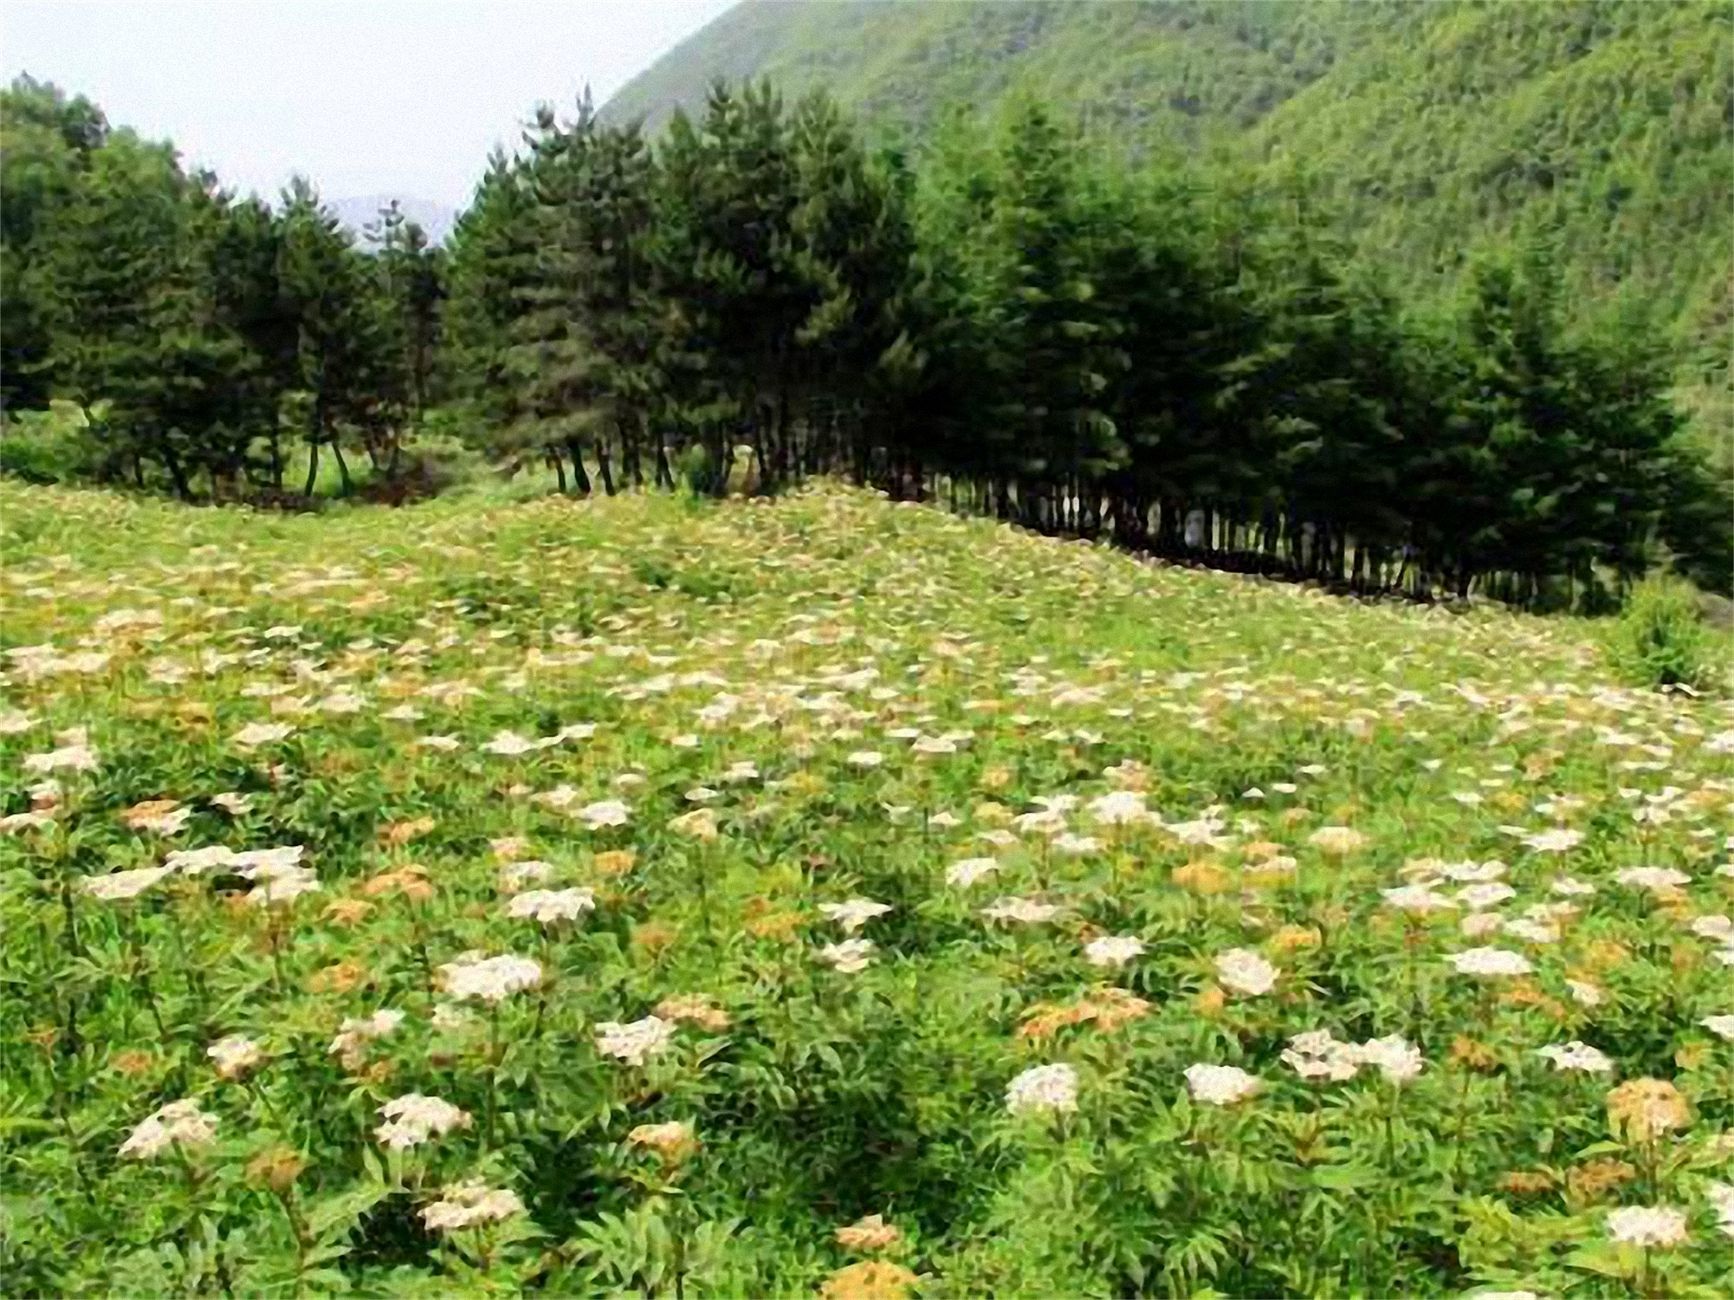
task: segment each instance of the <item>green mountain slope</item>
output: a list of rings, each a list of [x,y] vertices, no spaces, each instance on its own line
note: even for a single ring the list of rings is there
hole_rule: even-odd
[[[1167,143],[1230,153],[1272,170],[1301,164],[1343,215],[1343,231],[1414,289],[1444,288],[1475,247],[1536,225],[1559,231],[1567,285],[1580,315],[1594,315],[1623,297],[1654,309],[1656,326],[1674,331],[1687,381],[1706,384],[1726,374],[1734,229],[1734,9],[1725,3],[1654,0],[1512,3],[1137,3],[927,3],[858,0],[848,3],[745,3],[712,23],[619,91],[605,113],[660,125],[676,106],[697,107],[714,77],[769,76],[791,93],[821,85],[877,128],[915,134],[955,103],[987,112],[1014,87],[1071,105],[1093,129],[1138,145]]]

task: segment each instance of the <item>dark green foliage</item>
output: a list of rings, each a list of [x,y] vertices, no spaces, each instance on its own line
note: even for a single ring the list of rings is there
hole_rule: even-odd
[[[1637,685],[1655,687],[1680,686],[1703,689],[1715,684],[1711,635],[1702,617],[1697,596],[1688,584],[1658,575],[1637,584],[1620,619],[1615,646],[1615,660],[1628,679]]]
[[[285,425],[307,442],[310,492],[321,447],[331,447],[348,486],[345,442],[365,447],[377,469],[396,470],[401,435],[433,395],[442,280],[442,256],[396,212],[383,213],[372,259],[356,249],[304,183],[291,188],[280,214],[256,199],[236,200],[207,175],[183,173],[172,148],[115,129],[87,102],[23,77],[0,95],[0,161],[6,198],[0,235],[0,277],[5,293],[4,398],[11,415],[64,397],[84,409],[95,460],[80,460],[95,476],[220,497],[285,493]],[[28,420],[8,440],[32,436]]]
[[[864,0],[808,5],[749,0],[726,13],[628,83],[602,111],[608,121],[644,117],[658,129],[676,108],[698,112],[712,79],[771,77],[792,95],[820,85],[876,133],[904,140],[930,135],[957,104],[990,119],[1009,96],[1034,95],[1102,138],[1143,150],[1227,154],[1274,180],[1299,160],[1316,175],[1323,218],[1409,296],[1448,299],[1479,257],[1538,227],[1558,236],[1567,317],[1590,322],[1628,295],[1648,304],[1651,329],[1670,338],[1680,383],[1692,386],[1706,436],[1729,436],[1725,390],[1687,371],[1701,354],[1727,359],[1734,228],[1727,219],[1734,178],[1728,107],[1734,96],[1734,12],[1720,0],[1545,0],[1526,4],[1473,0],[1196,0],[1108,3],[1024,0],[978,5]]]
[[[960,110],[916,154],[868,148],[826,95],[788,105],[768,83],[714,85],[698,117],[677,113],[656,145],[579,103],[570,122],[539,108],[520,157],[495,156],[447,255],[388,207],[360,251],[304,181],[291,186],[278,213],[180,172],[170,149],[102,128],[93,110],[26,83],[15,90],[31,149],[54,161],[32,202],[59,207],[47,233],[18,219],[30,321],[47,346],[20,364],[20,390],[69,396],[86,408],[106,473],[192,495],[202,474],[215,496],[242,482],[283,495],[290,449],[304,453],[303,496],[314,492],[328,450],[346,495],[353,486],[346,448],[366,450],[379,500],[435,491],[441,475],[402,448],[417,425],[449,431],[506,467],[548,463],[563,491],[684,485],[692,495],[775,491],[816,473],[842,473],[890,492],[1182,558],[1378,591],[1603,609],[1659,559],[1707,584],[1728,582],[1729,479],[1690,448],[1670,396],[1669,348],[1635,298],[1586,321],[1571,313],[1559,237],[1540,228],[1470,260],[1454,296],[1416,299],[1331,223],[1329,186],[1310,170],[1193,162],[1079,145],[1069,122],[1038,98],[1011,96],[991,124]]]

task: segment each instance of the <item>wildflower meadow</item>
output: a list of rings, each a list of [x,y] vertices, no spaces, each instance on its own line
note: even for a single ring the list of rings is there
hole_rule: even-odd
[[[828,485],[769,500],[471,498],[296,518],[0,482],[0,874],[4,1001],[3,1288],[7,1294],[828,1296],[1727,1295],[1734,1277],[1734,712],[1725,698],[1619,686],[1602,624],[1492,609],[1349,601],[1300,586],[1173,567]]]

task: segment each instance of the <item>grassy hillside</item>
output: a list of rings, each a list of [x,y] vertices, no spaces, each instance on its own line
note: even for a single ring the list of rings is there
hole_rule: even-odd
[[[1585,318],[1614,309],[1620,296],[1655,311],[1655,327],[1674,330],[1689,380],[1725,372],[1730,322],[1729,272],[1734,252],[1734,15],[1724,3],[1262,3],[1242,0],[1220,4],[881,3],[743,4],[680,46],[620,91],[606,112],[661,122],[675,105],[698,106],[711,77],[770,76],[793,92],[819,84],[880,127],[917,133],[953,103],[988,111],[1014,86],[1063,102],[1112,138],[1223,151],[1274,170],[1303,165],[1343,214],[1342,230],[1415,289],[1442,289],[1476,246],[1533,226],[1558,230],[1572,299]]]
[[[1734,1090],[1734,885],[1723,816],[1734,781],[1734,716],[1726,704],[1612,687],[1595,624],[1337,601],[1303,589],[1175,568],[835,489],[702,507],[664,496],[267,516],[0,482],[0,1014],[8,1132],[1,1265],[7,1294],[480,1294],[906,1297],[1178,1294],[1712,1294],[1726,1276]],[[1672,1247],[1625,1245],[1644,1224]]]

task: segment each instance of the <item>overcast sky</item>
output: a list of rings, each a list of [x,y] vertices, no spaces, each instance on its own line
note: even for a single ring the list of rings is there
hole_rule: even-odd
[[[496,141],[516,145],[519,124],[539,100],[568,106],[587,82],[598,104],[661,53],[731,6],[731,0],[4,0],[0,5],[0,62],[6,81],[23,71],[95,100],[113,123],[176,142],[190,165],[211,167],[227,186],[273,197],[294,172],[305,172],[329,198],[385,193],[464,207]]]

